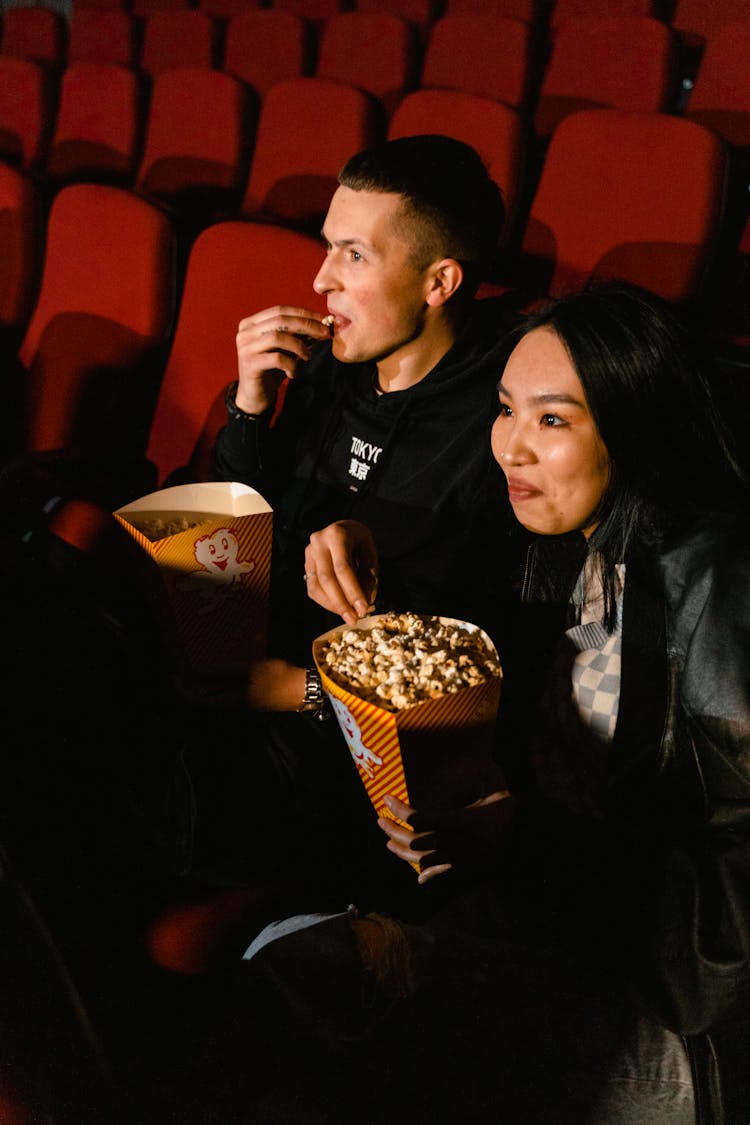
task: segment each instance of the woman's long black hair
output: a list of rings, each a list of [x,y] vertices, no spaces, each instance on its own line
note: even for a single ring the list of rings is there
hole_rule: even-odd
[[[559,298],[527,317],[519,330],[521,337],[538,328],[553,329],[565,346],[583,386],[588,405],[611,460],[611,479],[598,513],[599,524],[588,544],[599,560],[605,592],[606,622],[611,629],[614,615],[614,566],[628,558],[635,547],[651,547],[670,538],[705,512],[737,505],[741,494],[746,505],[747,482],[729,430],[719,410],[701,359],[697,342],[675,310],[654,294],[626,282],[600,282]]]

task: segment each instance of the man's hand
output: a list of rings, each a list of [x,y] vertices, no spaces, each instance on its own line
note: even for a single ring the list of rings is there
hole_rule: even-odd
[[[305,571],[308,595],[321,606],[341,616],[347,624],[354,624],[372,608],[377,588],[377,575],[378,561],[377,550],[370,530],[363,524],[353,520],[338,521],[311,535],[305,554]]]
[[[253,709],[261,711],[297,711],[303,703],[305,690],[305,670],[280,659],[268,658],[256,661],[250,666],[245,697],[246,701]]]
[[[471,866],[475,870],[488,870],[498,860],[501,843],[512,817],[516,802],[507,790],[498,790],[468,806],[457,810],[420,814],[392,795],[385,796],[385,804],[393,814],[410,825],[411,830],[385,817],[378,817],[378,825],[388,837],[387,848],[400,858],[410,863],[419,863],[422,869],[417,881],[421,884],[454,868]]]
[[[240,410],[250,414],[260,414],[274,406],[280,385],[285,377],[293,378],[299,361],[310,358],[310,341],[330,339],[330,329],[323,323],[320,315],[310,310],[288,306],[276,306],[257,313],[240,321],[236,339],[239,383],[236,394],[236,403]]]

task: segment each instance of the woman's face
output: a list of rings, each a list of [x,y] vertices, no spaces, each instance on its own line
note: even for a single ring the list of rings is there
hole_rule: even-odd
[[[492,452],[507,477],[510,503],[519,522],[534,533],[550,535],[579,530],[588,537],[596,528],[594,515],[609,483],[610,459],[588,407],[582,384],[563,343],[552,328],[537,328],[523,337],[510,355],[499,385],[500,413],[492,429]]]

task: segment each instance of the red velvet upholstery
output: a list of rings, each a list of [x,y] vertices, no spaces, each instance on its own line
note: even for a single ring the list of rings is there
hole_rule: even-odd
[[[749,18],[747,0],[676,0],[670,24],[679,31],[688,45],[702,45],[713,36],[718,29],[730,22],[746,20]]]
[[[737,149],[750,149],[750,4],[745,19],[728,23],[711,33],[703,54],[686,110],[688,118],[715,130]]]
[[[174,233],[166,216],[145,201],[128,192],[103,185],[75,183],[61,190],[54,200],[49,217],[43,275],[38,299],[18,354],[30,377],[29,449],[37,450],[67,447],[80,438],[80,425],[99,442],[117,444],[135,437],[129,433],[131,396],[146,393],[137,379],[147,380],[146,360],[153,349],[165,343],[174,312]],[[104,421],[111,421],[115,428],[109,431]]]
[[[698,295],[713,255],[723,213],[728,155],[719,137],[696,124],[666,115],[602,109],[581,111],[564,119],[552,137],[523,238],[522,253],[526,270],[536,274],[534,287],[541,293],[557,294],[578,286],[593,275],[617,277],[641,284],[671,300],[687,300]]]
[[[357,10],[364,12],[386,12],[407,20],[422,30],[426,30],[436,17],[440,4],[435,0],[355,0],[353,7]]]
[[[388,13],[345,12],[328,18],[321,32],[315,74],[319,77],[348,84],[365,90],[377,97],[389,115],[407,91],[415,83],[418,69],[417,42],[413,27],[405,20]]]
[[[142,141],[145,113],[145,96],[140,77],[127,66],[92,62],[69,63],[62,76],[56,125],[46,165],[46,174],[55,181],[101,179],[124,185],[134,182]],[[118,15],[122,13],[102,13],[106,15]]]
[[[276,82],[303,76],[307,68],[310,29],[302,18],[286,11],[274,9],[246,10],[228,19],[226,30],[223,69],[248,84],[262,98]]]
[[[522,107],[528,98],[532,58],[532,34],[529,25],[519,20],[500,15],[469,15],[444,16],[433,24],[428,38],[420,81],[420,87],[456,89],[496,99],[514,107]]]
[[[571,17],[608,15],[620,17],[625,16],[652,16],[656,14],[657,8],[656,0],[607,0],[606,4],[602,4],[602,0],[555,0],[551,10],[551,22],[553,26]]]
[[[336,188],[338,172],[349,156],[373,143],[377,135],[372,103],[368,95],[357,89],[319,78],[300,78],[278,83],[269,90],[262,106],[248,183],[242,206],[243,212],[285,222],[318,225]]]
[[[61,67],[65,61],[67,33],[67,22],[61,13],[45,7],[22,7],[8,8],[2,13],[2,53],[9,56],[35,60],[56,67]]]
[[[67,62],[91,62],[129,66],[134,66],[137,61],[137,52],[135,20],[130,13],[120,9],[100,10],[92,8],[80,8],[76,5],[70,17]]]
[[[203,433],[202,453],[206,458],[213,436],[227,416],[221,398],[225,386],[236,378],[235,338],[240,319],[264,308],[283,303],[325,311],[325,302],[312,291],[312,281],[324,257],[320,242],[297,232],[255,223],[225,222],[209,227],[197,237],[190,255],[176,330],[162,381],[148,448],[148,456],[157,466],[160,484],[174,471],[190,464]],[[211,435],[204,433],[209,415],[212,419]],[[211,414],[213,403],[219,399],[216,412]]]
[[[525,159],[525,133],[519,114],[513,108],[488,98],[451,90],[418,90],[406,95],[394,113],[388,131],[389,138],[428,133],[439,122],[440,132],[472,145],[479,153],[502,192],[507,214],[504,241],[508,238],[512,228],[522,184]]]
[[[246,89],[242,82],[225,73],[204,67],[181,67],[159,73],[154,82],[147,122],[145,146],[136,181],[138,191],[166,202],[179,203],[180,197],[193,192],[216,193],[216,207],[231,201],[238,203],[245,183],[252,130],[252,122]]]
[[[40,201],[32,181],[21,171],[0,163],[0,328],[17,342],[26,326],[31,310],[41,263],[42,239],[42,217]]]
[[[539,0],[446,0],[445,11],[446,15],[471,14],[495,14],[507,16],[532,24],[536,23],[540,16],[540,5]]]
[[[556,27],[551,54],[544,72],[534,120],[534,130],[539,137],[548,138],[562,119],[572,112],[586,108],[605,107],[655,112],[667,110],[676,92],[676,38],[665,24],[651,17],[581,16],[567,19]]]
[[[152,77],[165,70],[180,67],[213,67],[217,61],[217,29],[215,21],[204,12],[185,8],[149,11],[145,16],[141,54],[141,68]]]
[[[51,131],[49,127],[53,112],[53,99],[46,75],[41,64],[28,59],[17,59],[0,55],[0,159],[26,169],[32,170],[43,164]]]

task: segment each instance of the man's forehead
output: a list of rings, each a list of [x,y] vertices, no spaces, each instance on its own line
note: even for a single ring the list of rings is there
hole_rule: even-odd
[[[338,188],[331,201],[322,230],[323,236],[333,244],[346,243],[367,245],[375,249],[384,242],[399,236],[393,221],[401,214],[405,198],[398,193],[369,191],[355,191],[343,185]]]

